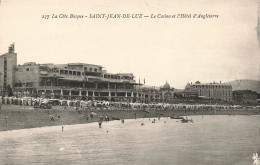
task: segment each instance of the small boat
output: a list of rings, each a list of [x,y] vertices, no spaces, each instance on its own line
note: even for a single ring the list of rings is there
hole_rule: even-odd
[[[115,120],[120,120],[120,118],[115,118],[113,117],[110,119]]]
[[[169,118],[174,119],[183,119],[183,117],[176,115],[178,116],[173,115],[173,116]]]
[[[166,114],[160,113],[156,113],[154,114],[162,115],[162,116]]]
[[[141,110],[146,113],[150,113],[150,112],[146,110]]]
[[[189,119],[185,118],[187,119],[184,118],[180,121],[183,123],[189,123],[190,122],[194,123],[192,119]]]
[[[186,119],[182,119],[181,122],[183,123],[187,123],[190,122]]]

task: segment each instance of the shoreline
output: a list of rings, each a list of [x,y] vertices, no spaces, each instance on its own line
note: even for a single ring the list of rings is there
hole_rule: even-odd
[[[100,120],[100,116],[106,117],[107,116],[109,117],[111,122],[113,119],[124,119],[147,118],[170,117],[174,115],[184,116],[203,115],[260,115],[260,109],[248,110],[243,109],[229,110],[219,109],[221,110],[182,110],[178,109],[156,110],[153,109],[148,111],[140,110],[79,110],[75,110],[72,106],[65,109],[61,106],[55,106],[51,109],[34,108],[30,106],[4,105],[2,105],[2,109],[0,111],[0,131],[6,131],[24,129],[51,126],[73,125],[78,124],[83,124],[97,122]],[[90,117],[87,119],[86,115],[90,115],[91,111],[95,113],[92,120]],[[54,121],[50,120],[52,115],[54,117]]]

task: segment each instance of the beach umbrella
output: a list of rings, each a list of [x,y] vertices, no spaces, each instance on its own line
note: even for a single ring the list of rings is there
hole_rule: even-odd
[[[10,97],[9,98],[8,97],[9,101],[10,106],[12,103],[12,99],[14,98]]]
[[[90,113],[93,115],[98,115],[96,113],[92,112]]]
[[[79,96],[82,96],[81,89],[79,92]]]
[[[4,97],[5,104],[7,104],[7,97]]]

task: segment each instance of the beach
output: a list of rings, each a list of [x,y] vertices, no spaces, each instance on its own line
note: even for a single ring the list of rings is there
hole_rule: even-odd
[[[106,117],[104,116],[108,116],[110,120],[121,119],[149,118],[168,117],[175,115],[183,116],[204,115],[260,115],[260,109],[252,109],[248,110],[242,109],[226,110],[228,109],[208,110],[194,110],[174,109],[154,110],[156,109],[148,110],[117,110],[97,109],[85,110],[81,109],[77,110],[73,107],[64,108],[64,106],[54,106],[50,109],[34,108],[30,106],[6,105],[2,105],[0,112],[0,131],[6,131],[11,130],[32,128],[50,126],[69,125],[90,123],[99,121],[101,116]],[[89,117],[91,113],[94,113],[93,118]],[[53,117],[53,120],[50,119]]]

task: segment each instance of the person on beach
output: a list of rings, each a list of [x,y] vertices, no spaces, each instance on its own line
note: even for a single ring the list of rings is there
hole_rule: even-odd
[[[99,128],[101,128],[102,124],[102,122],[100,121],[97,123],[99,124]]]
[[[103,120],[103,116],[100,116],[100,121],[103,122],[104,118]]]
[[[52,115],[50,115],[51,119],[51,121],[54,121],[54,116]]]
[[[7,120],[8,116],[6,114],[5,119],[7,125]]]
[[[124,119],[121,119],[121,123],[124,124]]]
[[[63,124],[62,127],[62,133],[64,129],[64,128]]]

